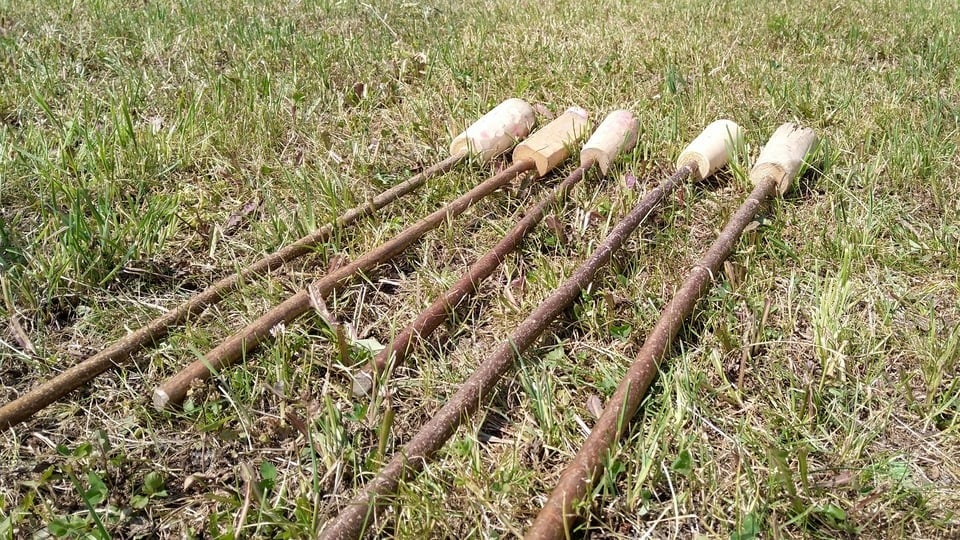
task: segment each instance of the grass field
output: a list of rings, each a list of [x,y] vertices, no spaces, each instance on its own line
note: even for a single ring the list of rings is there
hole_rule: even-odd
[[[594,420],[589,404],[609,397],[671,293],[748,191],[744,172],[777,125],[792,120],[815,129],[822,140],[816,164],[792,194],[766,208],[678,339],[642,409],[609,463],[581,529],[593,538],[960,538],[960,54],[960,6],[955,2],[888,1],[795,3],[734,0],[505,2],[163,1],[159,2],[0,0],[0,404],[90,355],[216,280],[333,219],[345,210],[446,156],[449,139],[494,104],[514,95],[534,104],[542,122],[573,104],[587,109],[595,122],[617,107],[632,109],[641,121],[640,143],[604,180],[593,174],[555,214],[555,227],[540,226],[438,334],[421,345],[392,382],[393,430],[384,435],[384,399],[354,399],[349,377],[368,357],[359,344],[342,353],[326,321],[314,315],[278,329],[276,341],[191,394],[181,412],[160,414],[149,405],[151,389],[222,339],[341,261],[373,247],[504,166],[471,162],[332,237],[312,255],[243,288],[187,326],[21,425],[0,433],[0,538],[165,538],[312,537],[453,392],[485,355],[593,250],[621,215],[671,170],[673,157],[712,119],[730,117],[746,128],[745,155],[711,182],[687,185],[630,239],[624,251],[502,382],[493,403],[461,429],[423,474],[402,484],[396,503],[373,534],[405,538],[500,537],[523,534]],[[384,344],[480,256],[572,165],[541,182],[519,182],[479,203],[327,302],[331,312],[361,339]]]

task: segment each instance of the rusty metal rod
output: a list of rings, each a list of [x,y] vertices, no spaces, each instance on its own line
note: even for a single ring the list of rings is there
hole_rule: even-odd
[[[451,144],[449,157],[377,195],[368,201],[345,212],[332,224],[328,224],[233,274],[222,279],[135,331],[119,339],[103,350],[42,383],[16,399],[0,407],[0,429],[7,429],[28,419],[37,412],[60,399],[108,370],[124,365],[135,352],[166,337],[172,327],[194,320],[207,306],[217,303],[246,280],[269,272],[290,261],[309,253],[312,248],[328,239],[334,230],[343,228],[421,187],[427,180],[447,172],[471,154],[477,155],[482,161],[486,161],[510,148],[517,139],[526,136],[533,124],[534,112],[528,104],[521,100],[513,98],[505,101],[490,111],[456,137]]]
[[[629,151],[637,142],[638,122],[630,111],[618,110],[607,116],[584,146],[581,156],[581,165],[537,203],[495,246],[476,261],[463,276],[396,336],[363,370],[354,376],[353,390],[355,395],[364,395],[368,393],[406,359],[414,340],[428,337],[447,317],[458,304],[474,293],[482,281],[491,275],[509,253],[515,250],[526,235],[536,227],[554,205],[565,200],[570,189],[577,184],[594,165],[600,164],[601,175],[605,175],[611,162],[623,151]]]
[[[514,152],[514,164],[406,229],[378,247],[363,254],[359,258],[314,282],[308,288],[298,292],[233,335],[205,355],[187,366],[154,390],[153,399],[156,408],[161,409],[180,404],[192,384],[208,379],[212,374],[238,361],[264,341],[270,338],[270,330],[281,323],[288,323],[310,310],[312,296],[322,299],[335,292],[357,274],[393,258],[415,241],[447,220],[457,216],[482,198],[508,184],[521,174],[536,169],[543,176],[566,157],[568,144],[578,138],[586,119],[586,112],[572,113],[568,111],[517,146]],[[526,156],[518,160],[517,155]]]
[[[639,407],[642,399],[658,372],[660,364],[670,345],[697,303],[710,288],[712,281],[720,272],[722,263],[732,252],[745,227],[752,221],[763,203],[788,187],[804,156],[816,141],[812,131],[787,124],[777,131],[766,146],[750,176],[756,186],[697,264],[692,267],[683,283],[663,312],[618,388],[607,404],[581,449],[562,474],[558,484],[525,537],[529,540],[559,539],[569,537],[577,518],[576,507],[602,473],[604,461],[614,443],[622,436]]]

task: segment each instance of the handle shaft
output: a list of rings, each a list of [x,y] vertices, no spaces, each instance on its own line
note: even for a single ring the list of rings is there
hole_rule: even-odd
[[[614,111],[596,130],[590,140],[597,154],[582,160],[581,166],[574,171],[535,206],[489,251],[477,260],[457,282],[418,316],[416,320],[399,332],[391,344],[380,352],[369,365],[354,377],[353,391],[355,395],[366,395],[374,389],[374,383],[388,376],[390,371],[405,361],[415,340],[425,339],[446,320],[450,312],[466,298],[473,295],[481,283],[493,273],[505,259],[508,254],[516,250],[522,240],[547,214],[554,205],[565,200],[570,189],[580,181],[594,164],[599,162],[601,152],[607,164],[614,160],[619,152],[631,150],[636,143],[638,122],[629,111]],[[602,143],[596,143],[595,139],[601,139]]]
[[[799,169],[799,163],[816,139],[812,131],[789,125],[779,128],[761,154],[758,165],[767,164],[756,177],[751,173],[756,186],[697,264],[692,267],[671,301],[664,308],[658,321],[649,334],[638,355],[604,409],[578,453],[564,470],[555,489],[525,536],[525,540],[557,540],[568,537],[578,516],[578,506],[586,497],[601,474],[615,442],[623,435],[640,406],[643,398],[659,371],[660,366],[671,344],[701,298],[708,292],[715,277],[720,274],[723,263],[733,252],[743,231],[755,217],[763,203],[774,196],[781,178],[792,179]],[[782,176],[764,172],[771,170]]]
[[[376,477],[371,480],[337,516],[326,524],[319,536],[320,540],[342,540],[359,538],[375,521],[378,511],[391,504],[402,479],[409,479],[418,474],[469,417],[485,404],[501,378],[509,371],[516,361],[539,337],[550,324],[579,297],[583,289],[591,283],[599,269],[605,266],[626,240],[667,196],[691,174],[691,168],[685,167],[650,192],[620,221],[582,264],[516,327],[509,337],[489,352],[481,364],[456,392],[390,460]]]
[[[482,198],[503,187],[534,166],[529,162],[518,162],[410,226],[390,239],[333,272],[315,281],[307,288],[296,293],[227,339],[200,359],[195,361],[170,378],[154,391],[154,406],[161,410],[172,405],[179,405],[186,396],[191,385],[209,378],[213,373],[242,360],[258,346],[271,338],[270,330],[281,323],[289,323],[310,310],[313,296],[323,299],[336,292],[358,274],[385,262],[402,252],[411,244],[446,221],[455,218]]]

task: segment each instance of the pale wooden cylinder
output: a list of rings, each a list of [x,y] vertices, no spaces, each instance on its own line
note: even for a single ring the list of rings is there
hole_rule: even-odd
[[[516,98],[510,98],[503,102],[480,118],[455,138],[450,144],[450,155],[472,154],[482,161],[487,162],[514,146],[516,142],[527,136],[535,123],[535,113],[531,106],[523,100]]]
[[[789,190],[795,177],[803,164],[805,157],[813,148],[817,141],[816,133],[811,129],[802,127],[792,123],[785,123],[776,130],[762,150],[755,164],[750,173],[750,179],[755,185],[768,177],[776,181],[779,193],[783,195]]]
[[[638,139],[639,125],[638,120],[629,110],[616,110],[608,115],[591,136],[581,151],[581,167],[591,162],[596,162],[605,176],[608,172],[609,168],[621,152],[630,151],[636,144]]]
[[[709,124],[681,153],[676,162],[678,168],[690,163],[695,164],[694,177],[698,179],[707,178],[728,163],[730,151],[742,139],[743,131],[737,123],[727,119],[720,119]]]
[[[533,134],[526,140],[517,145],[513,153],[513,162],[526,161],[531,161],[535,163],[538,175],[542,177],[570,156],[570,149],[584,134],[588,120],[588,113],[577,106],[569,109],[563,114]]]

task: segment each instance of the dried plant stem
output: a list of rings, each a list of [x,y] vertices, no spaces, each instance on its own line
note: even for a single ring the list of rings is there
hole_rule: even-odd
[[[326,225],[291,244],[259,260],[236,273],[224,278],[137,330],[121,338],[99,353],[71,367],[0,408],[0,429],[5,429],[25,421],[38,411],[49,405],[103,373],[126,363],[136,351],[166,337],[171,327],[183,324],[197,317],[207,306],[216,303],[246,280],[270,271],[309,252],[316,245],[326,240],[335,229],[344,227],[422,186],[429,179],[448,171],[465,158],[465,154],[457,154],[447,158],[405,181],[379,194],[370,200],[347,211],[338,218],[335,223]]]
[[[211,374],[238,361],[262,342],[270,338],[270,330],[281,323],[288,323],[307,312],[311,306],[311,293],[321,300],[336,291],[358,273],[385,262],[400,253],[416,240],[448,219],[460,214],[477,201],[507,184],[534,166],[532,162],[522,161],[512,165],[398,234],[388,241],[313,283],[307,288],[298,292],[223,342],[200,359],[195,361],[166,381],[154,391],[154,404],[159,409],[181,403],[192,383],[208,379]]]
[[[388,372],[404,362],[415,339],[428,337],[448,316],[459,303],[474,293],[482,281],[491,275],[509,253],[513,252],[522,240],[544,217],[557,202],[565,199],[569,190],[581,180],[594,163],[590,162],[577,168],[523,217],[508,234],[501,239],[493,248],[476,261],[462,277],[395,337],[389,346],[382,350],[369,365],[354,377],[353,391],[357,395],[365,395],[373,389],[374,384],[389,376]]]
[[[383,469],[319,535],[324,539],[358,538],[376,517],[376,510],[388,504],[402,479],[417,474],[453,434],[459,426],[485,402],[499,380],[513,365],[517,357],[530,347],[551,322],[578,297],[581,292],[593,279],[597,271],[607,263],[611,256],[664,198],[683,180],[691,174],[692,167],[684,166],[645,197],[614,227],[612,231],[580,267],[523,321],[507,340],[503,341],[468,379],[461,386],[457,392],[413,437],[387,464]]]
[[[586,494],[602,471],[604,460],[612,445],[621,437],[638,408],[643,397],[658,372],[659,366],[671,343],[699,300],[709,289],[723,262],[731,253],[744,228],[754,219],[762,203],[776,193],[777,183],[768,178],[760,182],[730,220],[699,262],[691,268],[685,280],[665,309],[612,398],[605,405],[602,414],[579,452],[563,473],[558,484],[527,534],[526,539],[558,539],[567,537],[576,518],[575,506]]]

